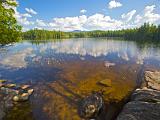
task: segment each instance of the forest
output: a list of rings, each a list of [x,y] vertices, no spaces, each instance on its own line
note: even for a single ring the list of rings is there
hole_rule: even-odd
[[[109,31],[111,30],[105,31],[97,30],[93,31],[89,31],[71,32],[53,31],[44,30],[40,30],[36,29],[27,31],[22,33],[22,38],[26,40],[40,40],[57,39],[75,38],[80,38],[97,37],[120,37],[127,40],[150,40],[159,41],[160,39],[160,24],[159,26],[153,25],[155,24],[143,23],[145,24],[138,28],[128,29],[119,30]]]
[[[99,30],[91,31],[78,31],[69,32],[57,31],[41,30],[35,29],[24,32],[22,32],[22,26],[20,26],[17,22],[16,18],[14,16],[15,12],[13,8],[17,6],[16,2],[12,1],[2,0],[4,1],[0,1],[0,44],[8,44],[13,42],[17,42],[21,40],[41,40],[58,39],[77,38],[99,37],[120,37],[127,40],[146,41],[160,41],[160,25],[156,25],[148,23],[144,23],[141,27],[137,28],[126,29],[120,30],[115,30],[113,31],[109,30],[103,31]],[[9,9],[4,6],[7,6],[6,5],[11,7]]]

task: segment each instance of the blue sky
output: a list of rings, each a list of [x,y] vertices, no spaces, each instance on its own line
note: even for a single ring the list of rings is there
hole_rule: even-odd
[[[157,24],[159,24],[160,18],[160,1],[158,0],[17,0],[19,4],[19,5],[16,9],[16,17],[19,23],[23,26],[24,26],[24,30],[32,29],[36,28],[40,29],[59,30],[65,31],[82,30],[97,30],[95,29],[103,30],[107,30],[127,28],[135,27],[139,26],[145,22],[149,22]]]

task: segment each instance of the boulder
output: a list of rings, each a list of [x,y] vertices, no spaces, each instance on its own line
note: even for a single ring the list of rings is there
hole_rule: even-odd
[[[79,113],[82,118],[88,119],[92,119],[97,117],[103,107],[103,101],[102,97],[99,93],[95,93],[83,99],[80,105],[79,106]]]
[[[139,89],[137,90],[133,93],[131,97],[131,101],[138,101],[149,102],[156,103],[160,102],[160,91],[158,91],[151,89]]]
[[[151,71],[146,71],[144,75],[144,82],[147,83],[145,87],[141,88],[135,90],[131,96],[131,97],[130,101],[126,104],[120,114],[118,115],[117,120],[159,120],[160,118],[160,83],[160,72],[156,71],[155,72]]]
[[[117,116],[117,120],[159,120],[160,118],[160,104],[147,102],[139,101],[132,101],[128,103],[124,106],[124,107],[122,111],[118,117]]]
[[[100,85],[107,87],[111,87],[112,83],[113,82],[109,79],[104,79],[106,80],[102,80],[98,82]]]
[[[158,71],[146,71],[145,74],[144,79],[145,77],[145,82],[147,83],[147,87],[152,89],[159,90],[160,90],[160,72]]]

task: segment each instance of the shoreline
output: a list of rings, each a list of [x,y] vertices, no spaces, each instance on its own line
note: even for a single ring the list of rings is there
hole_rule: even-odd
[[[116,120],[151,120],[159,120],[160,116],[160,76],[160,71],[145,71],[143,78],[142,85],[138,88],[132,93],[131,98],[124,106],[122,110],[117,117],[117,119]]]

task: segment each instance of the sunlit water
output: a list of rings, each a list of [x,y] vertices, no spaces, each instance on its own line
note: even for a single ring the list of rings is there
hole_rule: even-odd
[[[12,45],[3,47],[0,47],[0,79],[5,79],[11,82],[15,82],[18,84],[24,83],[33,85],[35,89],[35,94],[30,103],[26,103],[21,106],[14,106],[18,109],[11,110],[6,118],[6,120],[20,119],[24,118],[28,120],[33,119],[41,120],[46,119],[59,119],[72,120],[70,119],[78,120],[80,119],[77,114],[76,109],[76,103],[80,98],[77,96],[83,97],[88,94],[94,90],[100,90],[103,88],[101,86],[97,86],[96,82],[107,78],[112,80],[112,89],[108,88],[107,92],[108,91],[112,90],[106,97],[107,102],[120,100],[124,97],[130,92],[137,86],[138,72],[146,66],[160,68],[160,49],[157,45],[139,44],[135,42],[129,41],[116,40],[104,38],[88,38],[86,39],[74,39],[54,41],[41,41],[37,42],[31,41],[26,41]],[[114,63],[114,66],[107,67],[107,63]],[[21,107],[25,110],[20,112]]]

